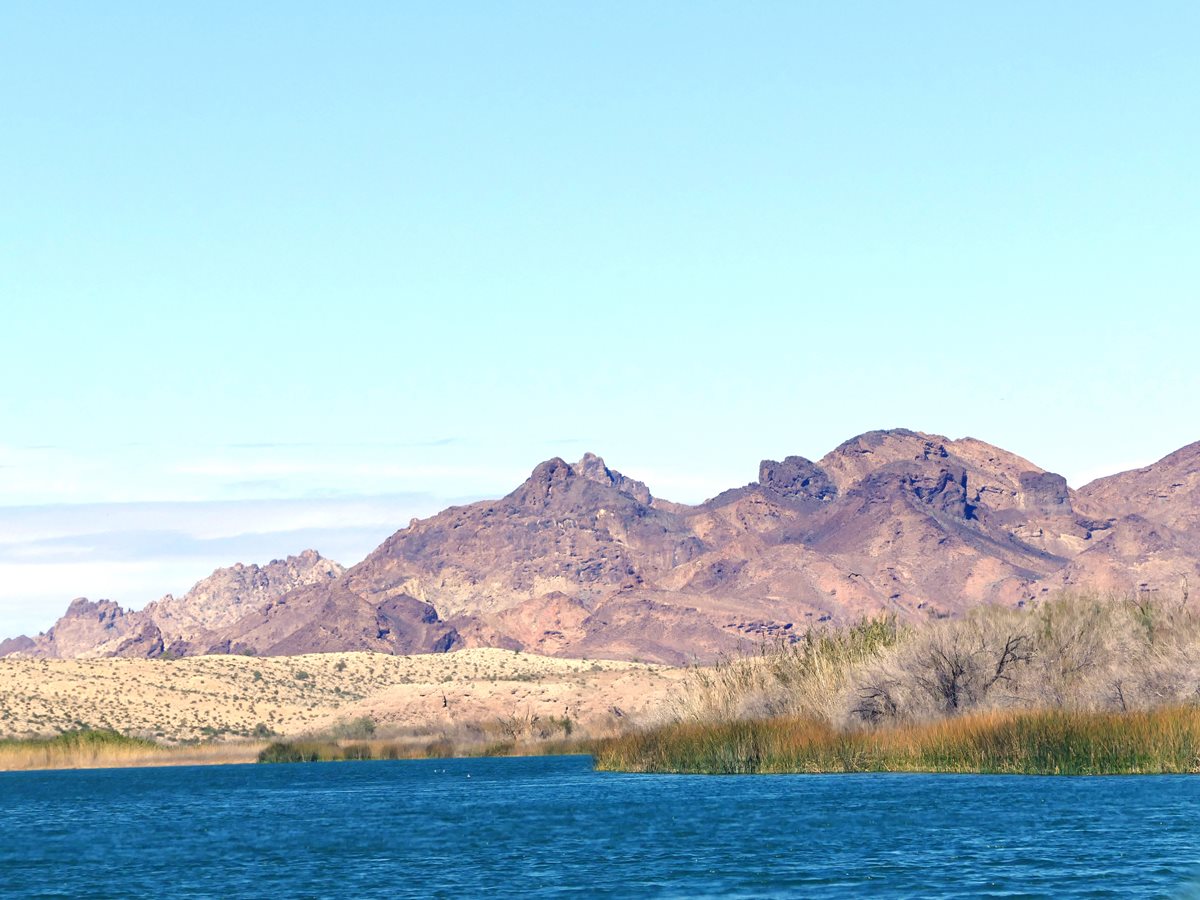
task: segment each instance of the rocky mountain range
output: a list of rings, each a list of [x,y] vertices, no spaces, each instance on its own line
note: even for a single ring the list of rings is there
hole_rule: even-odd
[[[493,646],[561,656],[622,658],[673,663],[704,660],[740,646],[801,634],[810,626],[891,612],[906,620],[956,615],[979,603],[1023,605],[1062,588],[1161,592],[1185,597],[1188,584],[1200,584],[1200,443],[1190,445],[1149,467],[1104,478],[1072,491],[1062,477],[986,442],[898,430],[870,432],[847,441],[816,462],[796,456],[761,462],[757,480],[693,506],[656,499],[647,486],[612,469],[591,453],[573,465],[557,458],[539,464],[525,482],[503,498],[449,509],[397,531],[360,563],[347,570],[311,551],[268,564],[219,570],[182,598],[167,597],[135,613],[107,601],[76,600],[48,633],[0,643],[0,653],[49,656],[149,656],[231,652],[271,655],[357,649],[397,653],[434,652],[469,646]]]
[[[52,628],[32,639],[23,636],[0,644],[0,656],[10,652],[53,658],[184,655],[193,654],[202,644],[207,652],[222,652],[220,632],[237,624],[244,616],[299,588],[337,579],[345,573],[344,568],[311,549],[264,566],[239,564],[218,570],[195,585],[184,597],[176,598],[169,594],[138,611],[128,611],[112,601],[76,598]]]

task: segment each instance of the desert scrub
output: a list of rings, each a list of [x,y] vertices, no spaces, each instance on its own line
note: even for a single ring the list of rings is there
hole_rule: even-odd
[[[861,665],[879,658],[909,635],[893,615],[875,619],[865,619],[845,629],[810,629],[796,639],[784,639],[762,645],[756,653],[725,657],[713,665],[692,668],[672,702],[672,716],[681,721],[720,721],[788,715],[835,719],[841,713],[837,706],[854,672]]]
[[[957,620],[946,620],[909,631],[900,642],[856,668],[841,699],[841,721],[911,722],[974,711],[1016,709],[1054,709],[1088,711],[1141,711],[1196,702],[1200,694],[1200,615],[1182,599],[1162,598],[1143,593],[1124,596],[1065,593],[1023,610],[984,606]]]
[[[677,722],[713,723],[781,717],[814,719],[841,726],[917,723],[982,711],[1047,709],[1124,712],[1190,704],[1200,699],[1200,613],[1189,605],[1185,594],[1175,598],[1139,593],[1125,596],[1065,592],[1022,609],[985,605],[960,618],[901,624],[894,618],[865,620],[844,630],[810,630],[799,638],[762,646],[757,653],[722,659],[716,665],[691,669],[670,703],[670,717]]]
[[[1190,706],[1141,712],[1107,713],[1056,710],[977,713],[930,723],[877,728],[838,729],[821,720],[791,718],[713,723],[679,723],[598,742],[594,756],[597,769],[613,771],[711,774],[909,772],[1078,775],[1194,773],[1200,771],[1200,711]]]

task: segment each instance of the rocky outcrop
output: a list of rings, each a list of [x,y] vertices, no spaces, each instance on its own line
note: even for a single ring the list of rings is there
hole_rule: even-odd
[[[44,634],[34,639],[34,647],[26,649],[23,654],[59,658],[72,658],[93,655],[98,647],[123,640],[137,624],[124,609],[114,602],[105,599],[94,601],[81,597],[71,601],[64,615]]]
[[[320,555],[317,551],[309,549],[281,560],[274,560],[263,566],[238,564],[217,570],[194,586],[182,597],[176,598],[169,594],[149,605],[141,613],[142,620],[155,626],[167,644],[181,641],[194,643],[199,635],[220,630],[298,587],[333,582],[346,571],[341,565]]]
[[[759,485],[766,489],[775,491],[783,497],[813,499],[823,502],[831,501],[837,497],[837,488],[823,469],[808,459],[797,456],[788,456],[781,462],[766,459],[759,466]]]
[[[1148,521],[1160,523],[1178,531],[1200,531],[1200,441],[1172,453],[1150,466],[1095,480],[1080,489],[1077,494],[1089,511],[1097,515],[1118,517],[1136,515]]]
[[[343,574],[344,568],[311,549],[297,555],[273,561],[264,566],[239,564],[216,570],[179,599],[169,594],[138,611],[130,611],[107,599],[95,602],[80,597],[71,603],[63,616],[48,631],[5,653],[56,658],[100,656],[158,657],[166,653],[181,655],[203,652],[220,639],[214,636],[220,629],[261,608],[297,588],[331,581]]]
[[[31,650],[36,646],[34,641],[26,635],[20,635],[14,638],[0,640],[0,657],[22,653],[26,651]]]
[[[601,457],[589,452],[585,454],[573,470],[577,475],[614,489],[633,498],[639,503],[645,506],[651,506],[653,498],[648,488],[644,483],[627,477],[608,468]]]

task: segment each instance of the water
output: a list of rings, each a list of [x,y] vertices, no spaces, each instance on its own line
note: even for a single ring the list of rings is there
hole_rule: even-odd
[[[1030,896],[1063,897],[1200,896],[1200,777],[1053,778],[897,775],[708,777],[594,774],[586,757],[547,758],[0,773],[0,892],[3,896],[362,897],[489,897]]]

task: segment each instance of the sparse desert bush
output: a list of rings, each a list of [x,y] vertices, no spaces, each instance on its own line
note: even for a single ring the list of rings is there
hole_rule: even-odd
[[[861,664],[850,677],[852,700],[851,715],[871,725],[894,719],[926,719],[955,715],[985,706],[992,707],[1020,705],[1021,681],[1035,655],[1030,622],[1023,616],[986,608],[959,620],[941,620],[908,635],[905,640]]]
[[[672,702],[674,721],[714,723],[787,717],[821,721],[837,726],[879,726],[900,722],[919,723],[981,711],[1055,709],[1102,712],[1134,711],[1200,703],[1200,614],[1182,599],[1140,593],[1129,596],[1065,593],[1023,609],[982,607],[961,618],[902,625],[893,618],[863,621],[844,630],[811,630],[798,640],[766,646],[759,653],[725,659],[713,666],[693,669]]]
[[[512,742],[539,736],[539,730],[540,717],[527,708],[523,710],[514,710],[511,714],[499,717],[497,724],[501,732]]]
[[[1145,595],[1121,597],[1065,593],[1024,611],[985,606],[958,620],[944,620],[910,632],[902,642],[857,668],[851,678],[852,688],[843,698],[844,718],[873,723],[891,720],[922,721],[974,710],[1009,709],[1055,709],[1128,712],[1200,701],[1200,616],[1184,603]]]

